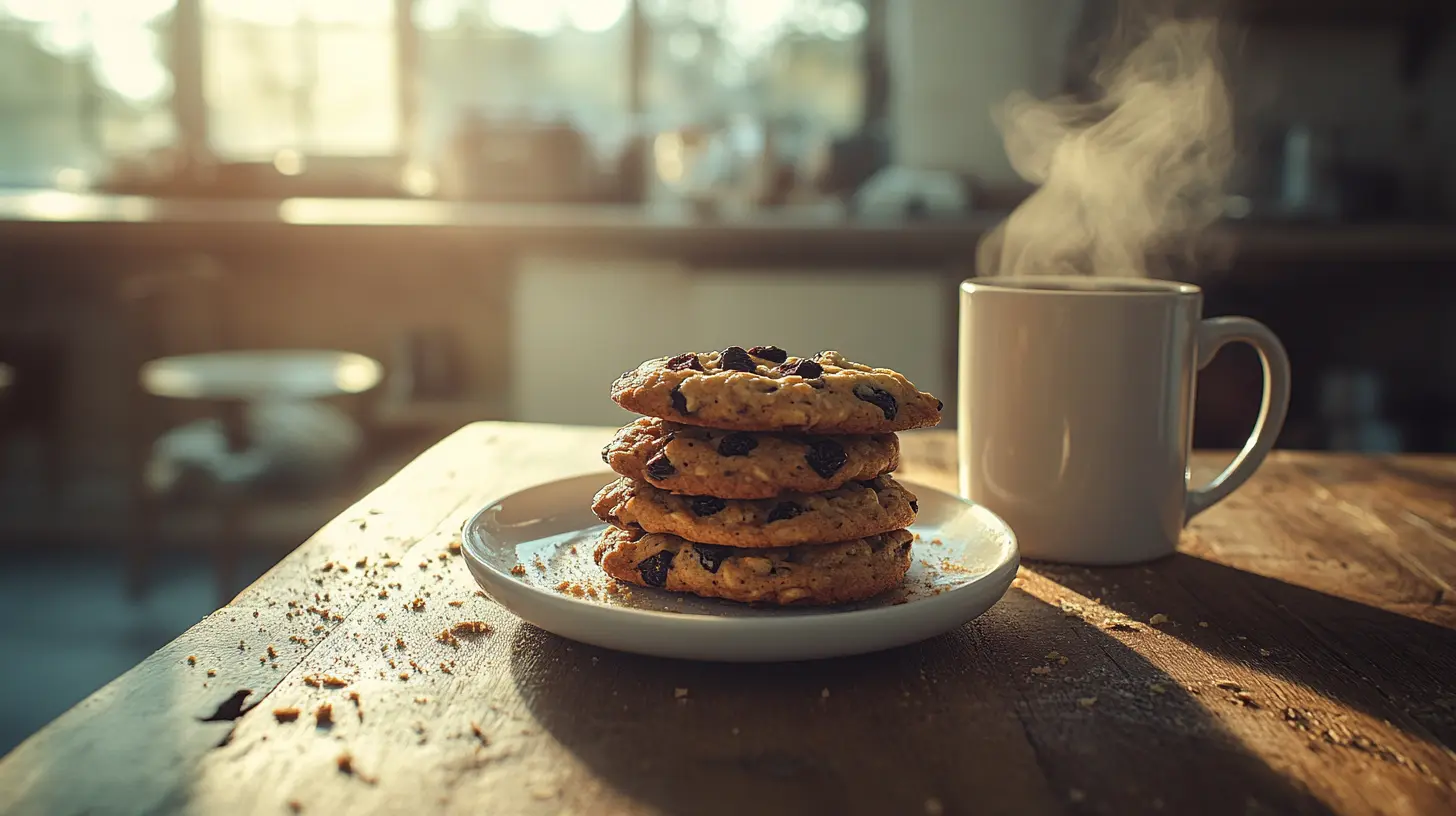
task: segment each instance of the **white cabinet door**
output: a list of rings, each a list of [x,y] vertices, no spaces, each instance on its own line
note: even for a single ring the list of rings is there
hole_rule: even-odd
[[[514,303],[512,418],[519,421],[620,425],[632,417],[610,401],[608,390],[616,376],[646,359],[693,350],[719,349],[729,345],[778,345],[797,357],[832,348],[854,360],[898,370],[951,405],[949,373],[954,371],[946,299],[955,297],[943,273],[914,270],[866,271],[687,269],[670,262],[531,258],[520,263]]]

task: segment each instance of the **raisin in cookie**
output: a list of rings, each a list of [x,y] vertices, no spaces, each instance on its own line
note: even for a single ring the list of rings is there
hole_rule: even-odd
[[[603,488],[595,497],[593,509],[598,517],[621,528],[679,535],[691,541],[739,547],[776,547],[844,541],[903,528],[912,523],[918,510],[916,497],[891,477],[882,476],[868,482],[850,482],[834,490],[817,493],[788,493],[764,500],[739,500],[673,494],[642,481],[621,478]]]
[[[798,434],[734,432],[683,425],[656,418],[641,418],[623,427],[602,451],[603,459],[615,472],[675,493],[715,496],[732,499],[767,499],[785,492],[818,492],[833,490],[848,482],[869,480],[894,470],[899,462],[898,438],[893,434],[822,437]]]
[[[800,430],[828,434],[874,434],[937,425],[943,404],[932,395],[920,391],[902,375],[889,369],[878,369],[845,360],[838,352],[824,351],[812,358],[795,358],[774,347],[744,348],[733,346],[721,351],[687,354],[648,361],[615,380],[611,397],[621,406],[636,413],[699,426],[748,431]]]
[[[604,532],[594,556],[605,572],[619,581],[747,603],[814,605],[843,603],[873,597],[901,583],[910,565],[912,535],[904,529],[832,544],[768,549],[744,549],[691,542],[671,534],[652,534],[609,528]]]

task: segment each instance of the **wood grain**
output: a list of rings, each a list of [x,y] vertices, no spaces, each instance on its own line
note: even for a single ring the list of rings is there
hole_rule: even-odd
[[[571,643],[521,623],[481,596],[450,546],[466,516],[487,500],[537,482],[600,468],[598,452],[611,430],[478,423],[445,441],[316,535],[238,598],[0,760],[0,809],[7,813],[306,813],[428,811],[483,813],[1267,813],[1412,814],[1456,811],[1456,619],[1450,589],[1456,578],[1456,460],[1276,454],[1248,486],[1192,524],[1179,555],[1144,566],[1100,570],[1027,563],[1009,595],[987,614],[952,634],[878,655],[794,664],[728,666],[644,658]],[[953,434],[905,433],[903,478],[954,489]],[[492,633],[442,643],[437,634],[461,621],[484,621]],[[1200,455],[1196,473],[1211,473],[1223,460]],[[297,707],[298,720],[280,723],[273,711]],[[326,675],[348,682],[341,688],[309,684]],[[320,704],[332,706],[331,724],[316,722]],[[225,709],[243,688],[241,717]]]

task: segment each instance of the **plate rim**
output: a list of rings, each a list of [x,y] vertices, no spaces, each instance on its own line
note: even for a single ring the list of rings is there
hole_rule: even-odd
[[[689,614],[606,604],[549,591],[524,582],[489,563],[475,553],[471,544],[485,545],[477,529],[477,520],[491,509],[523,493],[556,484],[600,476],[609,480],[620,475],[605,469],[594,469],[534,483],[488,501],[470,515],[461,525],[462,553],[470,567],[487,571],[496,581],[507,582],[519,591],[531,593],[562,610],[583,609],[595,614],[625,614],[646,622],[670,623],[676,627],[719,627],[784,629],[786,625],[812,628],[817,625],[840,626],[853,621],[890,621],[900,616],[915,617],[926,612],[925,604],[932,604],[934,608],[953,605],[960,593],[988,583],[1006,583],[992,607],[1004,597],[1021,563],[1019,543],[1014,531],[1007,522],[988,508],[958,495],[914,480],[896,479],[908,487],[939,494],[976,512],[1004,534],[1006,556],[983,575],[933,596],[908,603],[807,615],[738,617],[697,613]],[[525,619],[521,614],[496,600],[499,604],[518,618]]]

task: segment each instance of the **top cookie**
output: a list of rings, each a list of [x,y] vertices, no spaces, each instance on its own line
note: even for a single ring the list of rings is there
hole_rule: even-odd
[[[932,395],[920,391],[901,374],[846,361],[837,351],[823,351],[811,358],[791,357],[776,347],[730,347],[719,352],[691,353],[648,361],[617,379],[612,386],[612,399],[630,411],[686,424],[742,431],[800,430],[826,434],[874,434],[931,426],[939,423],[942,403]]]

